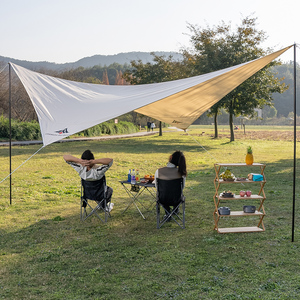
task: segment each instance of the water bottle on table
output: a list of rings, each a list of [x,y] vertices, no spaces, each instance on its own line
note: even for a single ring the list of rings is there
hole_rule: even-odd
[[[131,182],[131,169],[129,169],[127,182]]]
[[[133,169],[132,168],[131,175],[131,184],[136,184],[135,170]]]

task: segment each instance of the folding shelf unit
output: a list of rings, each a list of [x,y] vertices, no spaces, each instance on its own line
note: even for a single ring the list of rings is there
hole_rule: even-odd
[[[263,223],[263,219],[265,215],[265,210],[263,205],[265,198],[264,186],[266,182],[264,171],[266,165],[261,163],[253,163],[252,165],[248,165],[244,163],[215,163],[214,166],[216,175],[214,181],[215,190],[214,199],[215,209],[213,214],[215,223],[214,230],[216,230],[220,233],[231,233],[254,232],[262,232],[266,230]],[[246,179],[242,180],[227,181],[220,178],[220,170],[225,167],[226,168],[232,168],[236,170],[238,168],[246,168],[246,170],[238,170],[248,172],[250,166],[252,171],[254,166],[255,167],[259,168],[260,174],[264,176],[262,181],[254,181]],[[247,185],[253,184],[260,185],[260,189],[258,193],[253,195],[249,197],[246,196],[242,197],[238,194],[231,198],[223,197],[219,191],[220,187],[224,185],[227,186],[237,184],[237,183]],[[254,213],[246,213],[243,211],[231,211],[229,215],[223,215],[219,214],[218,209],[221,203],[225,201],[237,201],[239,200],[249,200],[249,202],[256,202],[259,206]],[[252,216],[251,217],[255,216],[258,218],[258,222],[257,226],[245,227],[239,227],[219,228],[219,222],[220,218],[248,217]]]

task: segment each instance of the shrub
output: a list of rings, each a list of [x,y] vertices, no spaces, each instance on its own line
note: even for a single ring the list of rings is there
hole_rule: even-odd
[[[0,118],[0,137],[3,138],[1,137],[5,138],[9,138],[9,120],[2,115]]]
[[[12,119],[11,122],[11,133],[12,139],[17,140],[34,140],[41,139],[41,135],[39,126],[38,122],[34,121],[28,122],[21,122],[17,120]],[[9,119],[5,117],[2,115],[0,118],[0,138],[5,139],[9,139]]]
[[[108,121],[102,123],[80,132],[72,136],[82,136],[89,137],[105,135],[132,133],[139,131],[138,127],[131,123],[123,121],[116,124],[112,122]],[[35,121],[29,122],[21,122],[16,120],[12,120],[11,125],[12,123],[11,133],[12,131],[12,139],[17,140],[37,140],[41,139],[41,135],[40,130],[39,123]],[[2,115],[0,118],[0,138],[4,140],[9,138],[9,119]]]

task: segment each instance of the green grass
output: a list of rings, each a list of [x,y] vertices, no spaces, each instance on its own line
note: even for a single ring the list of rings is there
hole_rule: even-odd
[[[188,131],[189,135],[182,131],[164,133],[161,138],[157,135],[144,137],[103,141],[78,142],[53,144],[43,149],[13,174],[13,204],[9,206],[9,179],[0,184],[1,199],[0,204],[0,298],[5,299],[298,299],[300,290],[299,255],[300,240],[299,219],[299,204],[296,203],[295,243],[291,243],[292,206],[293,142],[257,140],[240,140],[230,143],[228,138],[211,139],[209,129],[213,135],[213,128],[197,126]],[[264,220],[266,231],[262,233],[229,234],[222,235],[213,230],[214,163],[244,162],[247,145],[252,145],[255,162],[266,163],[266,216]],[[129,168],[138,168],[141,174],[154,173],[157,168],[165,165],[170,154],[177,148],[185,152],[189,172],[185,190],[186,202],[186,229],[183,230],[174,223],[168,223],[157,231],[155,211],[151,211],[144,221],[132,205],[123,215],[129,199],[118,181],[126,178]],[[114,164],[107,174],[107,183],[114,188],[112,217],[106,225],[94,217],[82,223],[79,218],[80,182],[77,173],[63,161],[62,157],[66,152],[78,156],[86,149],[91,149],[97,157],[114,157]],[[37,150],[39,146],[13,147],[13,170]],[[1,172],[0,179],[8,175],[8,149],[3,147],[0,151]],[[244,187],[234,186],[231,191],[236,192]],[[296,187],[296,199],[299,199],[299,187]]]

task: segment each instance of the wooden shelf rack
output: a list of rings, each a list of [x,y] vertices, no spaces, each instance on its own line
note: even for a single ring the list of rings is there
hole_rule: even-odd
[[[221,163],[217,163],[214,165],[216,176],[215,174],[214,184],[215,188],[214,201],[215,208],[213,213],[214,221],[214,230],[216,230],[220,233],[234,233],[257,232],[261,232],[265,231],[263,220],[265,215],[264,202],[266,198],[264,190],[264,186],[266,182],[264,172],[266,165],[259,163],[254,163],[251,165],[247,165],[244,163],[231,163],[227,164]],[[242,168],[242,167],[246,168],[253,167],[258,168],[260,173],[263,177],[263,181],[254,181],[246,179],[240,180],[227,181],[220,178],[220,174],[221,168],[228,168],[233,169]],[[257,202],[258,206],[254,213],[246,213],[243,211],[230,211],[230,215],[223,215],[219,214],[218,208],[222,202],[235,201],[240,201],[242,200],[249,200],[249,202]],[[227,185],[242,184],[244,185],[253,184],[259,185],[259,192],[248,197],[246,196],[234,195],[234,197],[223,197],[221,192],[219,192],[220,188],[223,184]],[[253,216],[258,218],[258,222],[257,226],[253,226],[222,228],[219,227],[219,222],[221,218],[249,217],[253,217]]]

